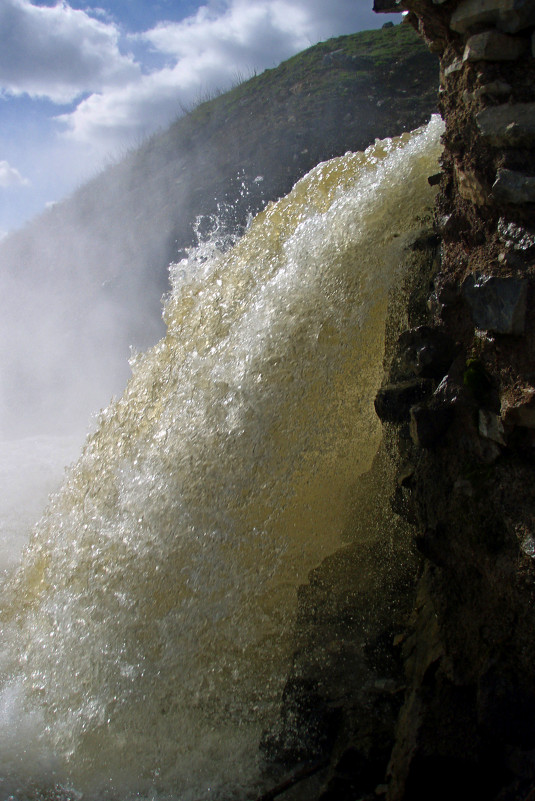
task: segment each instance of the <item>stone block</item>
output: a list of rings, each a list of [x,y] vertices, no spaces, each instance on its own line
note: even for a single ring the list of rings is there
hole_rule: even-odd
[[[500,417],[496,414],[488,410],[480,409],[479,412],[479,434],[483,437],[493,441],[500,445],[505,445],[504,432],[504,428]]]
[[[501,80],[497,80],[483,85],[477,89],[476,88],[475,94],[477,98],[481,98],[487,96],[498,99],[508,98],[512,92],[512,86],[506,82]]]
[[[535,24],[535,5],[532,0],[462,0],[453,13],[449,24],[453,30],[462,34],[482,25],[496,25],[500,30],[510,33],[514,33]]]
[[[484,109],[476,115],[476,122],[481,136],[494,146],[533,146],[535,142],[535,103],[503,104]]]
[[[454,417],[455,409],[462,398],[463,390],[447,374],[440,383],[429,400],[416,404],[410,408],[409,432],[413,442],[417,447],[427,449],[435,446],[448,429]]]
[[[478,329],[492,331],[496,333],[518,335],[524,332],[525,323],[528,283],[525,279],[510,277],[503,278],[488,276],[469,276],[462,284],[462,293],[471,311],[473,322]]]
[[[490,30],[470,37],[466,44],[463,57],[463,61],[475,62],[480,61],[514,61],[522,54],[526,47],[526,40],[518,37],[513,37],[495,30]]]
[[[531,429],[535,429],[535,389],[530,388],[524,390],[521,397],[515,401],[504,404],[502,411],[502,416],[506,425],[518,426]]]
[[[402,353],[402,361],[405,366],[418,377],[439,379],[443,377],[457,354],[459,349],[456,343],[440,329],[427,326],[421,326],[401,333],[398,342],[398,346]]]
[[[455,165],[455,171],[459,193],[463,199],[467,200],[477,206],[482,206],[488,203],[489,190],[479,179],[473,172],[463,171]]]
[[[453,74],[454,74],[462,70],[463,64],[462,60],[459,58],[454,60],[444,69],[444,75],[446,78]]]
[[[526,175],[522,173],[506,169],[502,169],[498,171],[496,180],[492,188],[493,197],[500,202],[515,204],[535,203],[535,177]]]
[[[504,243],[506,248],[519,252],[524,252],[535,248],[535,230],[528,229],[513,222],[508,221],[503,217],[499,219],[497,228],[500,241]]]
[[[453,418],[454,410],[453,406],[433,398],[431,404],[417,404],[410,409],[410,432],[411,438],[416,447],[428,449],[436,445],[449,426]]]
[[[395,422],[402,422],[409,418],[409,411],[411,407],[429,395],[432,391],[432,382],[424,379],[417,379],[386,385],[378,391],[375,401],[375,410],[378,416],[382,421]]]

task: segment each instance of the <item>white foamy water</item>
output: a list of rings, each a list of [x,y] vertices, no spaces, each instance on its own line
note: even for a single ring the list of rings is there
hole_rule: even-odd
[[[59,489],[66,466],[76,459],[80,450],[80,439],[72,436],[68,437],[37,436],[14,440],[0,440],[0,485],[2,489],[0,497],[0,583],[4,574],[18,563],[22,549],[27,544],[32,527],[41,516],[49,495]]]
[[[152,798],[187,800],[252,796],[260,790],[258,743],[263,730],[275,721],[290,651],[296,588],[312,566],[338,545],[345,519],[347,493],[358,474],[369,467],[380,437],[372,403],[381,377],[387,295],[397,280],[405,236],[434,197],[426,178],[436,170],[441,123],[436,119],[425,129],[318,166],[285,198],[261,212],[243,238],[224,255],[206,244],[172,269],[174,288],[166,307],[167,337],[133,364],[133,375],[122,398],[103,412],[99,425],[33,534],[19,569],[6,581],[2,602],[3,652],[1,666],[0,786],[4,797]]]

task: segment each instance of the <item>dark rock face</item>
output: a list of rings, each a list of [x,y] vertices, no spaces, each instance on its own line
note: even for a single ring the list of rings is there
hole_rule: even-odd
[[[486,330],[504,334],[522,334],[525,328],[527,294],[528,290],[528,283],[526,279],[518,278],[504,278],[487,276],[477,277],[470,275],[463,281],[462,292],[470,308],[472,318],[476,327],[481,330]]]
[[[416,375],[425,378],[441,379],[446,373],[448,368],[453,361],[458,349],[456,345],[444,331],[425,325],[403,332],[399,338],[398,345],[405,363],[410,370]]]
[[[285,689],[279,727],[265,738],[263,749],[275,788],[282,777],[295,775],[296,767],[304,763],[321,768],[313,778],[300,777],[290,796],[295,800],[348,801],[370,795],[383,783],[394,740],[396,723],[403,700],[404,679],[401,652],[402,633],[413,602],[413,591],[418,562],[403,518],[392,517],[388,497],[390,462],[386,449],[381,449],[371,470],[356,483],[353,498],[354,518],[346,526],[347,545],[311,572],[308,583],[299,590],[295,650],[291,673]],[[390,537],[383,538],[377,535],[387,529]]]
[[[418,801],[425,798],[477,798],[524,801],[535,783],[535,673],[529,665],[535,658],[535,630],[531,613],[535,593],[533,456],[535,323],[531,288],[535,272],[533,218],[535,71],[531,43],[535,21],[535,4],[512,0],[466,0],[438,3],[431,0],[405,0],[411,18],[441,57],[442,71],[440,107],[446,126],[441,189],[437,203],[437,221],[442,239],[441,264],[436,273],[426,326],[457,343],[439,390],[410,408],[410,471],[401,475],[406,515],[415,525],[415,544],[425,560],[412,626],[403,646],[407,687],[389,767],[387,801]],[[407,464],[407,440],[399,423],[397,457]],[[399,338],[410,343],[410,331]]]
[[[461,33],[466,33],[480,25],[495,26],[500,30],[514,33],[535,25],[535,10],[530,0],[510,0],[506,2],[502,0],[462,0],[457,6],[451,17],[450,24],[452,30]]]
[[[497,173],[496,180],[492,188],[492,192],[495,200],[514,204],[535,203],[535,176],[530,176],[518,171],[504,169],[500,169]]]
[[[441,59],[440,108],[446,128],[435,228],[440,237],[440,263],[431,236],[426,239],[427,268],[416,269],[406,295],[406,330],[399,330],[399,320],[392,314],[387,328],[384,383],[375,404],[384,425],[384,447],[391,464],[385,483],[396,521],[404,519],[421,560],[410,621],[392,640],[400,647],[405,683],[403,702],[395,726],[374,724],[364,710],[372,703],[361,697],[358,704],[342,704],[340,714],[345,721],[332,735],[322,790],[304,792],[296,799],[349,799],[386,797],[387,801],[417,801],[484,798],[488,801],[526,801],[532,798],[535,779],[535,628],[533,617],[535,594],[535,312],[533,306],[535,247],[532,186],[535,176],[535,141],[533,125],[535,102],[535,3],[520,0],[374,0],[377,11],[408,10],[407,17]],[[361,757],[376,767],[372,782],[355,780],[355,773],[366,774]],[[344,784],[336,766],[356,765],[350,784]],[[379,742],[384,754],[378,762],[371,756]],[[361,669],[363,663],[356,659],[346,669]],[[356,744],[364,731],[367,745]],[[386,768],[384,753],[391,746]]]
[[[514,146],[535,144],[535,103],[519,103],[517,104],[509,104],[487,107],[476,114],[476,123],[481,137],[492,145],[497,146]]]
[[[420,400],[429,394],[431,390],[431,383],[422,379],[414,379],[394,384],[387,384],[380,389],[375,400],[375,409],[377,414],[382,421],[397,422],[402,422],[408,418],[411,407]]]

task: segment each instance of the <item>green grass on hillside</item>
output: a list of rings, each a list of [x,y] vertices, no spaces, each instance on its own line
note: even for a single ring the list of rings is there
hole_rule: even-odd
[[[400,79],[402,75],[401,65],[415,57],[429,58],[427,48],[411,26],[400,24],[396,26],[328,39],[292,57],[275,68],[269,69],[241,83],[228,91],[200,104],[186,115],[180,117],[166,132],[155,135],[141,149],[152,147],[157,138],[159,147],[163,148],[189,144],[192,137],[197,137],[204,129],[218,127],[231,121],[237,113],[242,114],[249,106],[251,114],[259,115],[260,106],[266,109],[290,105],[298,97],[301,116],[311,118],[322,111],[316,107],[315,99],[321,97],[323,101],[331,96],[346,97],[348,101],[370,80],[389,80],[394,67]],[[286,118],[270,119],[270,125],[286,124]]]

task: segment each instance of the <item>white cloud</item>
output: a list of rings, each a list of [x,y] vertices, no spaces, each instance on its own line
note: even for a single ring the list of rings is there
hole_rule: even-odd
[[[22,176],[18,170],[10,165],[7,161],[3,160],[0,163],[0,188],[9,188],[17,186],[30,186],[30,181]]]
[[[139,77],[140,69],[131,56],[121,54],[119,47],[119,32],[116,26],[104,23],[79,10],[74,10],[66,3],[59,3],[53,7],[32,5],[28,0],[2,0],[0,6],[0,87],[8,94],[46,97],[57,103],[66,103],[88,92],[96,92],[130,83]]]
[[[181,106],[194,104],[203,95],[217,89],[227,89],[241,75],[275,66],[281,61],[320,40],[369,27],[376,27],[386,19],[373,14],[371,0],[294,0],[226,0],[201,6],[196,14],[178,23],[161,24],[136,37],[167,58],[167,66],[148,75],[139,75],[125,86],[111,87],[80,102],[73,113],[60,117],[70,138],[95,145],[99,143],[106,148],[133,144],[142,136],[171,121],[180,111]]]

